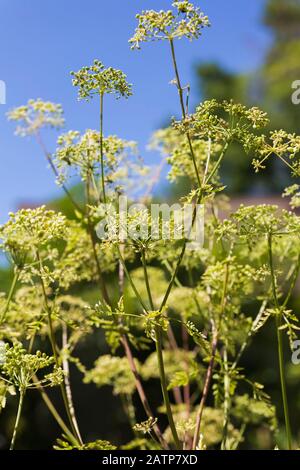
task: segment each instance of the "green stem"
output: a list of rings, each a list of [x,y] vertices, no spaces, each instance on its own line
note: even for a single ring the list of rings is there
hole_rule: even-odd
[[[262,303],[258,313],[251,326],[246,337],[246,338],[242,344],[236,357],[230,368],[231,372],[235,370],[250,340],[255,332],[255,330],[261,319],[265,311],[267,305],[267,301],[265,299]]]
[[[169,398],[165,373],[163,357],[162,348],[162,336],[160,327],[156,325],[155,329],[156,349],[158,361],[159,372],[162,392],[167,415],[169,424],[175,444],[177,450],[181,450],[181,445],[178,436],[174,421],[170,403]]]
[[[292,436],[290,422],[288,402],[285,377],[284,366],[283,341],[282,343],[282,332],[280,329],[282,322],[282,315],[278,299],[276,287],[276,278],[275,274],[273,261],[272,242],[272,235],[270,232],[268,235],[268,249],[269,261],[271,276],[271,280],[273,299],[277,311],[276,314],[276,328],[277,332],[278,354],[279,366],[281,389],[285,420],[286,435],[288,447],[290,451],[292,448]]]
[[[21,415],[22,411],[23,404],[25,393],[25,391],[24,390],[20,390],[20,394],[18,406],[17,414],[13,432],[13,434],[9,450],[14,450],[14,447],[16,439],[18,429]]]
[[[172,276],[170,281],[166,292],[160,307],[161,312],[166,304],[175,281],[183,258],[185,253],[187,241],[194,225],[196,219],[197,211],[197,205],[201,204],[203,197],[203,192],[204,191],[200,190],[199,196],[198,196],[194,210],[193,209],[192,221],[189,234],[188,233],[187,239],[184,240],[182,249],[178,259]],[[229,142],[226,142],[220,155],[218,160],[215,165],[212,171],[205,180],[203,185],[207,184],[211,179],[216,172],[220,165],[226,153],[229,146]]]
[[[200,430],[202,418],[203,413],[206,402],[210,388],[213,372],[216,352],[217,348],[218,338],[217,332],[213,323],[212,328],[212,338],[211,351],[211,355],[208,367],[206,372],[203,389],[201,400],[199,406],[197,413],[196,421],[196,425],[194,434],[193,439],[192,449],[195,450],[198,444],[200,436]]]
[[[80,443],[83,443],[80,431],[73,401],[73,397],[72,392],[70,380],[70,371],[69,362],[67,357],[63,357],[62,362],[62,366],[64,373],[64,379],[65,389],[69,411],[73,423],[76,430],[76,435],[80,439]],[[68,336],[67,325],[63,323],[62,340],[62,346],[65,351],[68,349]]]
[[[125,273],[128,280],[137,298],[145,312],[147,313],[148,309],[143,300],[135,285],[129,272],[126,266],[126,264],[120,249],[119,245],[117,246],[118,252],[118,254]]]
[[[142,258],[141,256],[143,268],[145,281],[147,292],[151,309],[154,310],[154,305],[150,287],[149,279],[147,269],[146,259],[145,255],[145,251],[143,248],[142,253]]]
[[[204,184],[208,184],[213,177],[217,171],[227,151],[230,144],[230,142],[226,142],[220,155],[219,158],[215,164],[209,175],[206,179],[204,183]]]
[[[168,393],[164,365],[162,350],[162,344],[161,331],[160,327],[156,326],[155,329],[156,349],[157,353],[158,361],[159,372],[163,398],[170,427],[174,440],[176,448],[180,449],[180,443],[174,422]],[[119,256],[127,278],[136,296],[146,313],[148,313],[148,310],[139,293],[126,266],[125,262],[120,249],[118,245]],[[145,280],[149,297],[149,301],[152,309],[154,307],[150,288],[149,281],[146,264],[145,255],[142,251],[142,260],[145,276]]]
[[[103,141],[103,107],[104,97],[103,92],[100,92],[100,149],[101,169],[101,181],[103,197],[104,202],[106,205],[105,179],[104,168],[104,162]]]
[[[175,51],[173,39],[169,39],[169,43],[170,41],[172,60],[176,78],[176,82],[179,96],[181,109],[182,113],[182,118],[186,118],[186,113],[183,96],[183,90],[178,69]],[[199,189],[201,186],[201,182],[199,172],[197,166],[196,159],[190,135],[188,132],[186,134],[188,142],[190,152],[195,172],[198,185]]]
[[[49,337],[54,358],[55,364],[58,367],[60,367],[55,338],[53,325],[52,318],[51,308],[49,307],[47,295],[45,285],[42,276],[42,262],[38,251],[37,253],[37,259],[39,263],[40,267],[40,279],[47,317],[48,321],[49,331]],[[72,431],[76,437],[79,443],[83,443],[82,442],[81,438],[77,431],[76,426],[73,420],[73,418],[70,412],[70,405],[66,391],[64,382],[60,386],[61,393],[65,408]]]
[[[99,260],[97,252],[95,233],[90,216],[88,207],[91,203],[90,188],[90,180],[91,176],[88,172],[86,183],[86,212],[88,229],[88,233],[90,237],[93,254],[96,265],[100,288],[103,298],[107,304],[111,304],[110,303],[109,295],[107,290]]]
[[[224,280],[222,295],[221,300],[221,308],[217,326],[215,326],[215,322],[212,320],[212,338],[211,355],[209,364],[206,373],[202,395],[197,414],[196,421],[196,425],[193,440],[193,449],[195,449],[198,444],[200,436],[200,428],[204,409],[210,388],[211,383],[212,379],[216,353],[217,352],[218,340],[223,317],[225,312],[227,292],[228,287],[229,271],[229,263],[227,262],[226,264]]]
[[[292,276],[292,280],[290,282],[290,286],[286,297],[282,305],[284,308],[287,305],[292,295],[294,288],[295,288],[299,273],[300,267],[300,256],[299,254],[298,259]]]
[[[54,174],[56,178],[59,178],[59,173],[54,163],[53,162],[51,155],[48,151],[41,136],[39,132],[35,133],[36,139],[42,150]],[[74,208],[82,214],[83,212],[82,208],[79,206],[72,196],[72,195],[64,183],[61,186],[66,195],[69,199]]]
[[[183,89],[181,85],[181,82],[178,68],[177,63],[175,51],[174,42],[172,38],[169,41],[170,43],[172,59],[174,69],[176,78],[176,83],[177,85],[180,102],[181,109],[183,118],[186,117],[186,113],[183,96]]]
[[[161,328],[157,325],[155,329],[156,348],[158,363],[160,379],[162,391],[164,402],[166,409],[168,420],[175,444],[177,449],[181,447],[176,428],[174,421],[170,403],[165,372],[162,348],[162,339]],[[145,250],[143,248],[142,253],[142,262],[144,273],[145,282],[151,309],[154,310],[154,305],[152,297],[148,274],[145,254]]]
[[[36,385],[37,390],[39,391],[49,411],[52,415],[62,430],[66,435],[69,439],[72,444],[76,446],[81,443],[79,443],[79,442],[71,432],[57,411],[55,407],[45,391],[42,386],[38,384],[38,380],[36,376],[34,378],[33,376],[33,381]]]
[[[224,348],[223,363],[224,361],[224,411],[223,432],[223,436],[221,446],[221,450],[227,450],[227,444],[228,430],[229,420],[230,398],[230,379],[228,363],[227,345],[225,345]]]
[[[14,276],[7,299],[4,309],[1,315],[0,322],[1,325],[4,321],[9,308],[10,303],[12,299],[19,276],[19,271],[17,270],[15,270]]]

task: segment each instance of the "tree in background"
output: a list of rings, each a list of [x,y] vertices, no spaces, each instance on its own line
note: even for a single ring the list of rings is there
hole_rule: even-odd
[[[296,106],[291,102],[292,88],[292,83],[300,77],[300,0],[269,0],[267,4],[263,19],[265,25],[271,30],[274,40],[264,63],[259,70],[247,75],[238,75],[224,69],[217,64],[209,63],[199,65],[196,71],[201,95],[205,100],[214,97],[219,101],[232,98],[236,101],[251,104],[258,104],[270,114],[273,129],[284,126],[291,132],[299,132],[300,122],[300,106]],[[249,174],[252,170],[249,160],[241,157],[241,149],[237,146],[231,150],[222,174],[224,183],[230,185],[232,193],[249,193],[250,189],[253,193],[253,185],[249,186]],[[268,168],[267,172],[261,175],[254,189],[255,194],[265,194],[277,192],[281,192],[288,181],[288,173],[278,161],[274,160],[274,164]]]

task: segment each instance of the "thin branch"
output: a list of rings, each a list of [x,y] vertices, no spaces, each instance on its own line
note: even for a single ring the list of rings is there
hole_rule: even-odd
[[[14,427],[13,434],[9,450],[14,450],[14,447],[18,429],[19,427],[20,419],[22,411],[23,404],[25,393],[25,391],[21,390],[20,389],[20,393],[18,407],[16,419]]]
[[[211,356],[208,367],[206,373],[202,395],[197,414],[196,423],[195,433],[194,433],[192,449],[196,449],[199,441],[200,435],[200,427],[202,419],[203,411],[205,406],[209,391],[211,382],[215,359],[216,352],[218,340],[218,334],[213,324],[212,330],[213,329],[212,339],[211,352]]]
[[[46,147],[39,132],[36,132],[35,135],[36,139],[42,150],[54,174],[57,179],[59,176],[59,174],[57,169],[53,162],[51,155],[46,148]],[[82,209],[74,199],[72,195],[69,190],[64,183],[61,186],[66,195],[67,196],[74,207],[74,208],[82,214],[83,210]]]
[[[269,233],[267,238],[268,242],[268,249],[269,263],[271,275],[271,284],[274,304],[277,310],[276,317],[276,326],[278,349],[278,354],[279,366],[281,389],[283,404],[285,420],[286,434],[288,449],[291,450],[292,448],[292,435],[290,423],[289,411],[287,395],[285,374],[284,367],[283,343],[282,340],[282,332],[280,329],[282,322],[282,315],[280,305],[278,299],[277,293],[276,278],[274,267],[273,259],[272,242],[272,235],[273,234]]]
[[[76,430],[76,434],[80,440],[80,444],[83,444],[82,438],[80,432],[74,406],[71,387],[70,380],[70,372],[68,358],[64,355],[62,359],[62,366],[64,373],[64,380],[67,398],[68,398],[68,405],[70,414],[72,418],[72,421]],[[64,351],[66,352],[68,348],[68,336],[67,325],[63,322],[62,329],[62,346]]]

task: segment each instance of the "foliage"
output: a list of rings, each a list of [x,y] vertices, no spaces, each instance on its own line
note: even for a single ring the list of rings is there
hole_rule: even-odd
[[[238,144],[256,171],[264,170],[269,160],[276,157],[285,163],[295,177],[299,176],[300,137],[280,129],[267,134],[268,114],[257,107],[248,107],[231,99],[205,99],[192,114],[184,104],[188,89],[181,84],[174,43],[175,38],[197,39],[210,20],[188,1],[175,1],[169,11],[145,11],[137,15],[138,25],[130,44],[139,49],[140,43],[162,39],[169,42],[182,115],[165,129],[156,131],[151,143],[170,164],[169,180],[174,181],[183,176],[189,180],[190,189],[181,200],[177,216],[191,206],[191,227],[185,232],[173,213],[166,222],[160,216],[155,223],[148,210],[151,197],[148,190],[133,192],[132,188],[142,188],[147,170],[135,153],[136,144],[103,133],[103,99],[112,93],[117,98],[130,96],[132,92],[123,72],[105,67],[99,60],[73,74],[73,85],[79,89],[79,98],[88,100],[96,94],[100,96],[100,131],[88,130],[84,133],[70,131],[58,137],[58,147],[50,160],[51,169],[75,208],[71,218],[45,207],[18,210],[0,229],[1,249],[7,255],[14,275],[9,292],[0,297],[0,338],[6,344],[0,368],[0,404],[3,409],[6,399],[13,401],[17,390],[19,401],[11,448],[15,447],[26,390],[36,388],[64,433],[53,448],[63,450],[114,450],[119,443],[124,449],[235,449],[249,446],[248,433],[267,429],[273,446],[278,428],[272,398],[241,361],[245,350],[255,348],[256,334],[274,322],[276,327],[273,355],[278,354],[280,374],[278,385],[282,395],[287,449],[295,446],[285,380],[283,341],[287,337],[292,347],[299,330],[297,312],[290,307],[289,301],[297,282],[300,264],[299,215],[268,205],[242,206],[224,220],[218,210],[224,207],[224,187],[220,173],[231,147]],[[100,439],[91,442],[81,435],[71,388],[70,365],[78,368],[84,384],[97,385],[120,401],[133,433],[131,442],[112,442]],[[34,134],[49,126],[58,127],[63,123],[61,106],[32,99],[27,105],[11,111],[8,118],[25,124],[19,135]],[[204,242],[190,245],[192,232],[196,225],[197,209],[201,205],[205,215]],[[82,201],[76,202],[64,183],[74,175],[80,178],[85,195]],[[66,411],[63,419],[44,389],[57,385]],[[83,353],[86,342],[95,337],[105,339],[105,353],[100,354],[96,340],[91,362]],[[125,216],[118,212],[120,195],[126,195],[134,204]],[[285,195],[292,197],[292,207],[298,206],[299,185],[286,188]],[[146,391],[153,386],[162,395],[160,404]],[[140,420],[136,405],[137,398],[142,404],[144,417]],[[85,289],[96,291],[95,300],[85,294]],[[125,226],[129,236],[119,237]],[[100,237],[100,228],[104,228],[105,236]]]

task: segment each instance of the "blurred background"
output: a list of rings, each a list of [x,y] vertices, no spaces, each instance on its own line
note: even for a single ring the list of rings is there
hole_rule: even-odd
[[[71,85],[70,70],[76,70],[98,58],[106,65],[122,69],[133,84],[134,95],[129,99],[117,103],[112,99],[107,102],[105,132],[138,142],[141,155],[149,166],[159,163],[160,155],[146,148],[152,133],[179,113],[175,86],[170,85],[173,75],[167,47],[162,44],[148,44],[139,52],[131,52],[127,41],[134,31],[136,9],[166,9],[171,5],[169,0],[141,0],[137,2],[118,0],[107,2],[103,0],[71,0],[44,2],[37,0],[0,0],[0,15],[3,20],[0,32],[2,51],[0,62],[0,79],[5,81],[7,89],[6,105],[0,105],[1,177],[0,222],[4,223],[10,210],[44,203],[70,214],[71,209],[53,180],[53,176],[33,139],[14,137],[14,124],[7,122],[5,114],[9,109],[26,103],[29,98],[40,98],[62,104],[65,111],[66,129],[81,130],[98,127],[97,103],[77,102],[76,91]],[[182,83],[191,85],[191,109],[203,99],[215,98],[219,100],[231,98],[244,104],[257,105],[269,112],[272,127],[300,133],[300,107],[291,103],[292,82],[300,79],[300,0],[253,0],[249,3],[238,0],[204,0],[197,3],[210,18],[212,25],[199,40],[192,43],[180,41],[177,47]],[[97,390],[94,386],[80,385],[80,374],[74,370],[72,377],[74,388],[74,401],[79,404],[78,417],[86,440],[98,438],[125,443],[130,437],[130,430],[118,399],[107,389]],[[276,161],[262,175],[255,175],[249,158],[233,147],[222,170],[222,178],[232,199],[232,207],[244,203],[274,202],[282,206],[281,191],[289,182],[288,172]],[[22,426],[26,433],[20,434],[19,448],[44,448],[60,433],[37,394],[33,392],[30,399],[26,401]],[[255,379],[264,383],[275,404],[280,398],[277,383],[277,358],[272,349],[267,347],[268,341],[272,341],[274,331],[266,329],[265,333],[258,338],[257,347],[246,354],[243,362]],[[289,390],[296,408],[293,412],[293,429],[297,429],[300,416],[300,393],[299,384],[300,368],[287,363]],[[5,448],[15,415],[15,402],[10,402],[0,419],[0,447]],[[106,352],[103,337],[99,333],[79,352],[88,367],[95,359],[95,350]],[[184,181],[170,187],[163,176],[156,188],[157,197],[175,197],[184,187]],[[0,274],[1,290],[5,291],[10,282],[11,274],[3,259]],[[272,446],[262,430],[252,436],[253,446]],[[46,131],[44,137],[48,150],[53,153],[57,136],[55,131]],[[97,297],[92,286],[81,286],[89,298]],[[297,311],[299,301],[295,297],[292,302]],[[54,392],[53,399],[60,406],[59,401]],[[72,190],[81,193],[79,185]],[[157,394],[157,386],[150,393]]]

